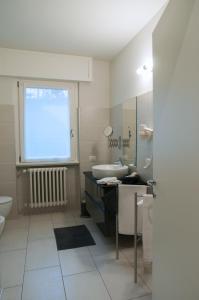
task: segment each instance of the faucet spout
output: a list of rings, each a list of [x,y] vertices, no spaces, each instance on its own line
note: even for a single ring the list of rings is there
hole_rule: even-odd
[[[125,164],[123,158],[119,157],[118,161],[117,161],[114,163],[122,166],[126,165]]]

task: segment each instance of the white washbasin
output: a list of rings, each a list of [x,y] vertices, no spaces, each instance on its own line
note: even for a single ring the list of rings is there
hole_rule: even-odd
[[[96,165],[92,167],[92,174],[95,178],[100,179],[106,177],[115,177],[120,178],[128,174],[128,166],[124,166],[112,164],[107,164],[105,165]]]

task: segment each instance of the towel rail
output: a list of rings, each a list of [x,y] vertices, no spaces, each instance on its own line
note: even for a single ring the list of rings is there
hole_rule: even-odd
[[[138,237],[137,228],[137,217],[138,213],[137,208],[138,208],[137,203],[138,195],[139,194],[135,193],[134,202],[134,230],[135,230],[134,237],[134,283],[137,283],[137,235]]]

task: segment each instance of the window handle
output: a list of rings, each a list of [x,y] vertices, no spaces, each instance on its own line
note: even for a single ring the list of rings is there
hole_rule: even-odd
[[[72,139],[74,137],[74,133],[72,128],[70,131],[70,135]]]

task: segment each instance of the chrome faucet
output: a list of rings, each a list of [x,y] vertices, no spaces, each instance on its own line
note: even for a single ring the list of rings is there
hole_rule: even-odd
[[[123,158],[119,157],[118,161],[117,161],[113,163],[119,165],[124,166],[125,165],[124,160]]]

